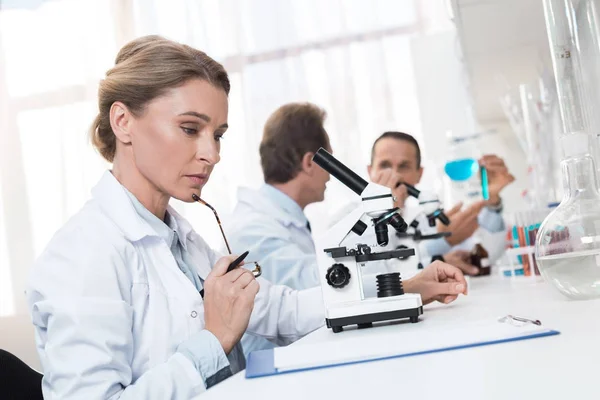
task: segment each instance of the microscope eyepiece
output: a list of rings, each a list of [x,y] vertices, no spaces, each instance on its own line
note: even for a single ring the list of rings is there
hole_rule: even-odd
[[[320,148],[313,157],[314,162],[337,179],[343,184],[360,196],[363,191],[364,191],[368,184],[368,182],[366,181],[338,160],[323,148]]]
[[[445,212],[440,212],[440,213],[437,218],[446,226],[450,225],[450,221],[448,216],[443,213]]]
[[[404,182],[401,182],[399,183],[405,185],[407,189],[407,193],[411,196],[418,199],[420,195],[421,192],[414,186],[411,185]]]

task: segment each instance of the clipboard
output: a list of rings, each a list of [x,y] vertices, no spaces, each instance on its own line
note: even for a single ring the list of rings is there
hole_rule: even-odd
[[[334,334],[325,341],[319,343],[301,344],[272,349],[255,351],[250,354],[247,361],[246,374],[247,379],[326,368],[397,358],[417,356],[427,354],[534,339],[558,335],[559,331],[527,323],[519,325],[502,323],[497,320],[493,320],[446,328],[440,327],[429,329],[425,327],[418,329],[411,329],[414,325],[405,325],[403,330],[378,332],[376,327],[358,331],[351,331]],[[345,337],[347,333],[352,334]]]

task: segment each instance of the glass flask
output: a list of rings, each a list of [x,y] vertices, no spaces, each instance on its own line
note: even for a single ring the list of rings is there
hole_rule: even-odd
[[[445,200],[450,204],[461,202],[465,204],[469,204],[475,201],[489,198],[487,175],[487,171],[483,168],[479,166],[478,158],[482,155],[477,145],[479,134],[465,135],[467,134],[460,135],[451,131],[446,132],[447,142],[446,161],[443,169],[444,171],[447,195]]]
[[[536,257],[539,269],[544,279],[555,286],[559,291],[570,298],[579,300],[600,298],[600,192],[598,188],[594,160],[589,156],[575,156],[562,161],[561,166],[563,176],[564,194],[562,202],[543,222],[538,233],[536,243]]]

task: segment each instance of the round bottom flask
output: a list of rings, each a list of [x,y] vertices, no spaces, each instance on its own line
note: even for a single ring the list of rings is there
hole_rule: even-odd
[[[594,161],[590,156],[578,156],[564,160],[561,164],[563,177],[564,195],[562,202],[542,223],[536,241],[536,258],[542,277],[569,298],[580,300],[600,298],[600,193],[598,189]]]

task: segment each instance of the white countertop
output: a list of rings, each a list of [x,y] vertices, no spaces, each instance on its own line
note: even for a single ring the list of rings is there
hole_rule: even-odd
[[[492,277],[471,278],[469,295],[461,298],[451,305],[428,305],[418,324],[400,323],[360,330],[348,330],[336,335],[323,327],[296,343],[324,342],[334,340],[340,335],[349,335],[375,341],[379,335],[406,329],[427,329],[432,326],[454,326],[458,324],[511,314],[542,320],[543,326],[561,331],[558,336],[409,357],[392,359],[246,380],[244,371],[212,388],[201,397],[205,399],[340,399],[383,399],[387,398],[420,399],[600,399],[600,300],[586,301],[571,301],[537,278],[518,277],[512,278]]]

